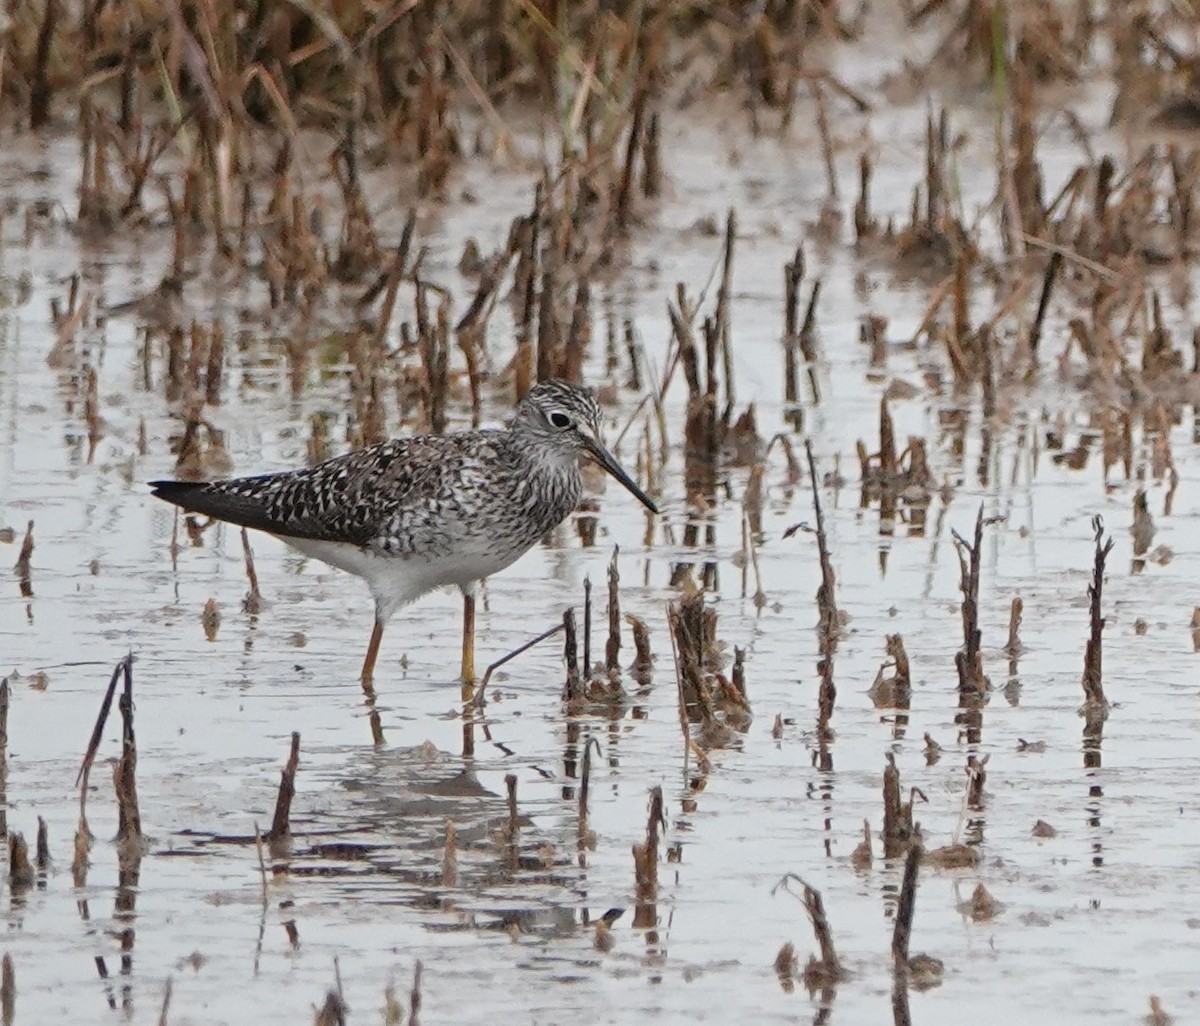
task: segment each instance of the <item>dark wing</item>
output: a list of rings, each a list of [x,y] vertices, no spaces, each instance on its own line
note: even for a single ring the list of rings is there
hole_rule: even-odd
[[[457,435],[392,440],[332,459],[313,468],[206,483],[162,480],[150,482],[154,495],[188,511],[287,537],[328,541],[346,541],[362,546],[379,536],[384,527],[401,509],[436,502],[444,492],[448,481],[470,460]]]

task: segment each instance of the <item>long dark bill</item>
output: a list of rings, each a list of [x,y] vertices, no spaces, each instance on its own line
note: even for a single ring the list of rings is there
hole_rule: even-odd
[[[659,511],[656,505],[638,486],[602,444],[593,438],[585,436],[584,441],[585,449],[588,455],[623,486],[651,512],[657,514]]]

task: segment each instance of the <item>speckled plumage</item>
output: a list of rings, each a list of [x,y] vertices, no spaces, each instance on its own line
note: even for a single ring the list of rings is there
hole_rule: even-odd
[[[366,579],[375,598],[377,622],[385,622],[400,606],[440,584],[455,584],[469,595],[477,581],[510,565],[575,508],[583,491],[578,459],[587,455],[603,465],[653,509],[599,443],[600,411],[590,391],[554,381],[537,384],[521,404],[510,428],[391,440],[300,470],[207,483],[153,481],[154,494],[185,509],[274,534],[301,551]]]

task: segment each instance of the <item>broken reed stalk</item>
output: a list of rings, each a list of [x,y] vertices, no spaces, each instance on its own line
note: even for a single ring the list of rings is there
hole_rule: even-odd
[[[641,684],[646,683],[653,668],[653,656],[651,651],[649,630],[644,620],[632,614],[625,614],[625,620],[630,626],[632,631],[635,654],[634,660],[630,668],[633,675]]]
[[[893,752],[886,755],[887,764],[883,777],[883,792],[884,814],[882,837],[885,858],[889,859],[903,855],[915,841],[915,829],[912,818],[912,800],[907,803],[902,802],[900,775]],[[914,789],[914,794],[921,793]]]
[[[580,790],[578,804],[577,850],[582,861],[584,849],[595,846],[595,835],[588,827],[590,792],[590,783],[593,748],[599,755],[600,747],[598,740],[594,737],[590,737],[586,740],[582,761]]]
[[[591,655],[591,616],[592,606],[591,595],[592,589],[590,576],[585,576],[583,584],[584,590],[584,620],[583,643],[583,654],[582,669],[585,680],[590,679],[592,670]]]
[[[805,361],[810,390],[815,405],[820,405],[821,397],[818,373],[818,355],[816,345],[816,311],[822,287],[822,279],[816,279],[812,286],[798,338],[798,344]]]
[[[657,902],[659,830],[666,827],[662,786],[655,786],[650,793],[646,839],[644,843],[636,844],[632,848],[635,870],[636,904],[633,925],[634,929],[648,929],[657,925]]]
[[[615,546],[607,572],[608,594],[608,611],[609,631],[605,651],[605,667],[610,674],[619,671],[619,656],[621,645],[621,619],[619,595],[619,576],[618,563],[619,547]]]
[[[703,592],[694,590],[678,601],[668,605],[668,624],[673,644],[679,690],[680,712],[686,740],[690,738],[687,723],[694,720],[704,721],[712,716],[711,695],[704,673],[704,656],[707,645],[706,612]]]
[[[36,838],[36,864],[39,874],[44,877],[50,866],[51,860],[48,837],[48,826],[43,817],[37,816],[38,828]]]
[[[1031,367],[1036,367],[1038,363],[1038,352],[1043,326],[1053,289],[1062,266],[1063,256],[1061,250],[1054,250],[1044,272],[1040,295],[1034,321],[1031,328],[1028,345]]]
[[[292,732],[289,756],[282,773],[271,827],[266,839],[272,847],[284,844],[290,839],[290,812],[295,793],[295,781],[298,765],[300,746],[300,732]]]
[[[637,156],[640,146],[645,144],[644,126],[649,88],[647,71],[643,70],[634,92],[631,106],[632,118],[621,173],[617,182],[612,204],[614,212],[614,226],[622,233],[626,232],[630,222],[632,190]]]
[[[977,811],[982,809],[983,803],[983,791],[986,780],[986,765],[991,755],[984,755],[981,759],[975,753],[969,753],[967,757],[966,773],[967,779],[964,807]]]
[[[1102,611],[1102,595],[1106,560],[1115,543],[1110,536],[1105,542],[1102,517],[1097,516],[1092,519],[1095,536],[1095,551],[1093,577],[1088,589],[1090,609],[1090,631],[1085,650],[1085,660],[1082,681],[1084,696],[1085,733],[1095,734],[1099,732],[1108,713],[1109,705],[1103,689],[1102,674],[1102,635],[1105,623]]]
[[[32,72],[29,89],[29,128],[35,131],[45,126],[49,119],[52,90],[48,73],[51,47],[61,8],[60,0],[48,0],[45,6],[37,35]]]
[[[717,296],[715,317],[719,338],[722,370],[724,378],[726,407],[731,409],[735,401],[734,379],[731,334],[732,306],[732,278],[737,219],[735,210],[732,208],[728,211],[722,258],[722,275]]]
[[[1023,599],[1019,596],[1014,596],[1011,604],[1008,637],[1005,647],[1005,651],[1014,661],[1022,651],[1022,646],[1019,635],[1023,616]]]
[[[445,826],[445,839],[442,864],[441,885],[446,888],[453,888],[457,886],[458,876],[457,837],[457,830],[453,822],[447,818]]]
[[[804,980],[810,990],[832,986],[845,976],[845,971],[836,952],[831,928],[825,911],[821,894],[796,874],[788,872],[772,890],[773,895],[780,888],[790,891],[788,884],[793,880],[803,887],[803,902],[809,917],[820,952],[820,959],[811,957],[804,971]]]
[[[908,969],[911,934],[915,910],[915,901],[921,855],[921,847],[919,843],[915,843],[910,846],[906,857],[893,934],[892,945],[893,965],[896,973],[906,973]]]
[[[247,528],[242,527],[241,536],[246,572],[250,589],[243,601],[243,607],[246,613],[256,616],[262,609],[262,599],[255,567],[253,553],[250,545]]]
[[[504,830],[504,847],[509,870],[514,872],[519,866],[519,835],[520,827],[517,800],[517,775],[509,773],[505,777],[505,782],[507,795],[508,817]]]
[[[17,561],[14,567],[14,572],[18,579],[20,594],[26,598],[32,597],[32,585],[31,558],[35,547],[34,542],[34,520],[29,520]]]
[[[205,378],[205,400],[208,405],[217,406],[221,404],[221,382],[224,359],[224,325],[218,320],[212,327],[210,335]]]
[[[806,438],[805,447],[812,487],[818,549],[822,579],[822,583],[818,588],[816,597],[819,616],[819,630],[823,638],[832,638],[836,636],[838,621],[835,590],[836,578],[831,561],[820,498],[816,466],[811,441]]]
[[[122,719],[122,754],[114,770],[114,781],[117,793],[118,811],[117,841],[123,852],[131,854],[139,852],[142,841],[142,831],[136,783],[137,750],[134,728],[134,717],[132,655],[127,655],[122,664],[123,687],[118,703]]]
[[[27,843],[22,833],[15,832],[8,834],[9,856],[9,881],[11,890],[15,892],[24,891],[34,883],[36,876],[35,870],[29,859]]]
[[[711,319],[705,321],[703,368],[694,325],[695,310],[682,285],[678,287],[676,303],[667,304],[674,340],[688,389],[684,435],[684,483],[688,499],[709,500],[715,495],[723,424],[718,415],[717,398],[719,331]],[[698,538],[698,526],[689,524],[685,531],[685,545],[695,545]]]
[[[0,1022],[5,1026],[12,1026],[15,1015],[16,989],[14,965],[10,954],[5,953],[0,964]]]
[[[164,986],[163,996],[158,1019],[158,1026],[168,1026],[168,1018],[173,991],[173,979],[168,977]]]
[[[420,1013],[422,1001],[422,987],[423,965],[422,960],[417,960],[414,967],[413,980],[410,992],[410,1005],[408,1026],[420,1026]]]
[[[80,789],[80,831],[90,839],[90,831],[87,826],[86,813],[86,802],[90,772],[96,756],[111,707],[127,656],[116,664],[107,687],[80,770],[77,775],[76,784]]]
[[[0,836],[7,836],[7,770],[8,718],[10,699],[10,690],[9,681],[6,676],[0,683]]]
[[[784,381],[785,417],[797,432],[803,428],[803,413],[800,403],[798,370],[799,334],[799,291],[805,272],[805,257],[803,245],[796,250],[793,260],[784,266],[785,299],[784,368]]]
[[[253,834],[260,876],[261,902],[264,916],[269,904],[269,896],[268,877],[264,851],[263,836],[259,828],[258,822],[256,819],[253,824]]]
[[[564,654],[567,672],[563,695],[564,701],[571,705],[583,700],[583,679],[580,673],[576,619],[574,609],[570,608],[564,611],[562,627],[565,635]]]
[[[955,531],[951,531],[960,563],[960,586],[963,596],[961,607],[964,642],[955,659],[958,674],[960,706],[977,706],[985,694],[987,685],[982,666],[978,603],[979,599],[982,531],[984,524],[982,503],[978,509],[972,544],[967,542]]]
[[[347,1008],[344,1001],[337,991],[331,989],[327,992],[324,1004],[317,1012],[314,1021],[314,1026],[346,1026],[347,1018]]]
[[[77,888],[82,888],[86,886],[89,863],[88,857],[91,849],[92,840],[85,823],[81,823],[76,832],[74,840],[72,864],[72,877],[73,885]]]

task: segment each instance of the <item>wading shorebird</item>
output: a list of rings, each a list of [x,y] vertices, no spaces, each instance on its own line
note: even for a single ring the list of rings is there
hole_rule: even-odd
[[[384,625],[400,607],[441,585],[457,585],[463,596],[462,679],[474,682],[475,591],[479,581],[509,566],[576,508],[582,493],[579,459],[595,461],[653,513],[659,511],[604,446],[600,434],[601,411],[591,391],[555,380],[534,385],[519,405],[510,427],[390,440],[334,458],[311,468],[204,483],[165,480],[150,482],[154,495],[188,511],[272,534],[304,554],[365,579],[375,601],[375,620],[361,674],[364,684],[372,680]]]

